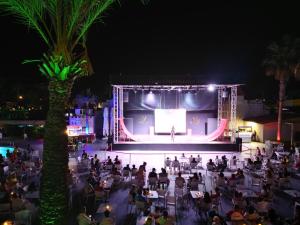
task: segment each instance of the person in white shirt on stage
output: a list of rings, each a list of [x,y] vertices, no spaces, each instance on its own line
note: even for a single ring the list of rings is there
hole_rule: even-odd
[[[171,129],[171,138],[172,142],[174,142],[175,136],[175,129],[174,124]]]

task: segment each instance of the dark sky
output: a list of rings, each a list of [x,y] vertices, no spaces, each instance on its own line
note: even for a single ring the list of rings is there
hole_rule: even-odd
[[[108,84],[109,76],[122,80],[139,78],[155,80],[156,78],[163,79],[164,77],[185,80],[187,75],[203,82],[226,83],[240,82],[258,86],[257,90],[265,91],[264,85],[271,80],[263,76],[263,69],[261,65],[266,46],[273,40],[280,40],[284,34],[289,34],[295,37],[300,37],[299,20],[299,12],[297,4],[290,1],[241,1],[210,1],[188,0],[151,0],[148,6],[143,5],[137,0],[123,0],[120,5],[115,5],[109,12],[104,20],[104,24],[95,25],[90,31],[88,42],[89,52],[95,72],[93,76],[85,80],[80,80],[76,85],[76,90],[90,87],[100,93]],[[0,38],[2,45],[0,57],[1,68],[0,81],[8,83],[20,83],[42,82],[46,81],[38,73],[36,68],[31,65],[21,65],[22,60],[30,58],[39,59],[44,49],[37,35],[21,25],[15,24],[11,17],[0,17],[0,24],[3,30]]]

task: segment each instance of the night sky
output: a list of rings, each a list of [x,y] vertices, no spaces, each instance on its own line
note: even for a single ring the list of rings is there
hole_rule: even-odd
[[[294,3],[285,1],[280,4],[273,1],[236,1],[212,1],[208,4],[198,0],[151,0],[148,6],[143,5],[137,0],[127,0],[115,5],[104,18],[104,23],[96,25],[90,30],[88,42],[89,52],[95,72],[94,76],[79,80],[75,86],[75,92],[89,87],[96,93],[104,93],[109,84],[109,80],[137,80],[176,79],[183,80],[190,78],[205,83],[209,82],[218,83],[247,83],[249,87],[257,86],[255,90],[261,97],[274,92],[266,90],[265,85],[271,83],[277,85],[271,78],[266,78],[261,64],[265,53],[266,46],[272,41],[280,40],[286,33],[294,37],[300,37],[298,6]],[[11,17],[1,17],[0,22],[2,29],[2,34],[0,38],[2,45],[0,57],[1,68],[0,81],[8,85],[46,82],[33,65],[20,65],[23,59],[39,59],[45,49],[36,34],[21,25],[15,24]]]

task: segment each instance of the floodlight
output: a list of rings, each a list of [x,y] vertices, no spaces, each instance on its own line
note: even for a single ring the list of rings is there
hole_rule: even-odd
[[[209,84],[207,90],[211,92],[215,91],[215,87],[216,88],[214,84]]]

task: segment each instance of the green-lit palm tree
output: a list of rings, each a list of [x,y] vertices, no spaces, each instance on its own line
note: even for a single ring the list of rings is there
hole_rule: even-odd
[[[267,53],[265,58],[263,62],[263,66],[265,67],[267,76],[274,76],[275,79],[279,81],[279,88],[278,111],[277,134],[277,141],[281,140],[282,115],[282,109],[286,91],[285,89],[288,79],[292,76],[298,77],[300,73],[299,62],[299,49],[300,39],[293,39],[286,35],[280,43],[272,42],[267,48]]]
[[[40,221],[42,225],[61,225],[66,223],[68,208],[68,189],[66,180],[68,169],[67,137],[65,133],[66,125],[64,114],[66,104],[69,99],[74,80],[79,77],[89,75],[91,72],[87,51],[86,44],[87,35],[90,28],[94,23],[102,19],[103,15],[116,0],[0,0],[0,10],[16,17],[19,22],[36,31],[40,37],[47,46],[48,50],[39,61],[39,70],[49,81],[48,89],[49,93],[49,110],[47,115],[44,140],[43,160],[42,179],[41,177]]]

